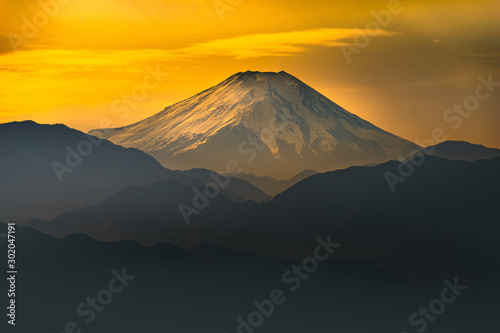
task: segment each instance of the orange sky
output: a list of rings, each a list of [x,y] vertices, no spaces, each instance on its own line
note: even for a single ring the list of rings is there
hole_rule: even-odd
[[[29,119],[45,123],[61,123],[85,131],[99,127],[104,118],[111,127],[130,124],[157,112],[165,107],[218,83],[236,72],[249,70],[270,71],[286,71],[300,79],[350,111],[386,130],[413,141],[428,139],[435,128],[443,128],[450,139],[460,139],[500,148],[499,120],[500,88],[480,103],[479,107],[455,129],[443,119],[444,111],[475,93],[479,75],[500,82],[500,24],[497,18],[500,8],[500,1],[395,1],[312,1],[284,0],[269,1],[253,0],[71,0],[19,1],[0,0],[0,122]],[[169,74],[138,102],[130,104],[128,114],[116,113],[117,107],[143,83],[148,67],[158,69]],[[394,12],[383,19],[382,30],[367,32],[366,27],[374,27],[374,12]],[[355,46],[359,52],[346,59],[344,52]],[[369,36],[367,45],[360,44],[362,32]],[[39,3],[50,4],[44,12]]]

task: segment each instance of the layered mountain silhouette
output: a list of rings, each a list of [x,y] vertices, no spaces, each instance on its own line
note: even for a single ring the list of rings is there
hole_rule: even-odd
[[[462,141],[446,141],[433,146],[431,146],[426,148],[426,150],[432,150],[434,156],[442,157],[448,159],[455,160],[459,160],[472,161],[482,159],[492,159],[500,156],[500,149],[492,148],[488,148],[482,145],[473,144],[468,142]]]
[[[112,195],[98,205],[90,206],[62,214],[50,221],[44,220],[30,220],[23,224],[27,226],[32,226],[47,233],[60,237],[77,233],[83,233],[103,241],[112,241],[132,239],[143,245],[151,245],[166,242],[184,247],[190,247],[197,246],[200,242],[192,238],[189,232],[190,228],[186,223],[179,209],[179,205],[183,203],[191,205],[196,194],[191,187],[172,179],[167,181],[158,181],[142,187],[136,186],[129,187]],[[237,203],[220,193],[216,198],[211,200],[207,210],[217,212],[221,212],[238,208]],[[195,215],[191,219],[192,223],[202,222],[203,218]],[[203,194],[203,187],[198,189]]]
[[[240,173],[234,176],[236,177],[245,180],[259,188],[270,195],[274,196],[282,192],[298,182],[318,172],[313,170],[304,170],[290,179],[282,180],[278,180],[269,176],[262,176],[260,177],[252,174],[244,173]]]
[[[0,200],[0,221],[17,220],[32,218],[52,218],[64,212],[100,202],[115,192],[133,185],[146,185],[156,181],[173,179],[189,187],[198,187],[203,185],[208,178],[200,176],[198,172],[177,172],[165,168],[151,156],[137,149],[125,148],[89,135],[62,125],[41,125],[31,121],[0,124]],[[233,179],[227,189],[223,189],[222,193],[238,201],[253,199],[259,202],[268,200],[269,196],[244,180]]]
[[[418,146],[385,131],[347,111],[288,73],[249,72],[235,74],[217,85],[181,102],[177,103],[146,119],[125,127],[91,131],[90,134],[106,138],[119,145],[140,149],[152,155],[165,166],[171,169],[181,169],[204,168],[224,173],[228,161],[237,161],[245,173],[250,173],[260,176],[269,176],[279,179],[288,179],[305,170],[328,171],[349,166],[383,162],[392,159],[409,156]]]
[[[261,302],[268,299],[271,291],[279,289],[287,299],[283,304],[275,306],[273,313],[257,331],[262,332],[290,332],[294,333],[330,331],[334,325],[336,332],[347,333],[377,331],[400,332],[405,329],[413,331],[407,318],[421,306],[427,307],[430,301],[440,296],[445,278],[453,282],[454,276],[451,271],[430,287],[417,286],[396,278],[364,260],[332,259],[319,263],[319,268],[304,279],[296,291],[289,290],[294,284],[282,282],[282,274],[300,263],[275,258],[250,255],[235,251],[205,246],[184,251],[169,244],[161,244],[151,247],[142,247],[131,241],[101,243],[83,235],[73,235],[59,239],[41,233],[30,228],[18,227],[19,262],[23,264],[18,278],[19,292],[16,299],[19,313],[24,315],[17,320],[16,329],[23,332],[63,332],[67,322],[74,321],[82,330],[97,333],[113,331],[130,333],[164,331],[187,333],[198,332],[237,332],[237,317],[247,318],[255,310],[254,301]],[[497,326],[496,304],[500,293],[496,285],[499,276],[494,269],[499,259],[491,262],[489,276],[493,282],[472,284],[458,276],[458,283],[467,285],[468,289],[432,324],[432,330],[439,332],[494,332]],[[76,308],[89,297],[95,297],[111,281],[113,269],[133,277],[120,293],[113,295],[113,300],[100,312],[95,311],[95,319],[87,324],[84,320],[89,317],[77,315]],[[6,279],[0,286],[7,288]],[[0,230],[5,230],[5,225],[0,224]]]
[[[192,170],[181,171],[181,173],[191,178],[197,179],[201,181],[205,184],[213,184],[222,189],[221,192],[236,202],[242,202],[248,200],[252,200],[256,202],[262,202],[271,200],[271,196],[283,191],[287,188],[283,186],[279,188],[282,190],[276,193],[274,192],[269,195],[265,189],[269,187],[261,185],[264,185],[246,178],[239,174],[235,176],[227,175],[229,174],[222,175],[206,169],[190,169]],[[272,179],[269,179],[269,185],[273,184]]]
[[[274,316],[263,316],[266,324],[258,329],[263,332],[309,332],[313,320],[315,330],[330,331],[334,313],[336,331],[348,333],[374,330],[404,332],[412,313],[442,294],[444,278],[468,286],[464,295],[433,326],[433,330],[445,332],[493,332],[497,325],[498,280],[500,276],[499,150],[462,142],[445,142],[426,149],[394,136],[346,111],[287,73],[240,72],[218,85],[132,126],[85,133],[60,125],[41,125],[31,121],[0,124],[0,221],[18,220],[17,235],[20,292],[17,297],[19,313],[31,320],[18,320],[21,331],[60,331],[75,315],[75,308],[90,295],[100,294],[109,282],[111,270],[124,269],[136,278],[113,302],[85,331],[109,332],[109,328],[124,332],[171,330],[177,332],[254,332],[250,326],[243,327],[241,320],[256,309],[255,301],[269,298],[269,291],[285,290],[292,303],[273,307]],[[336,243],[336,250],[311,273],[286,282],[285,276],[316,251],[320,237],[324,247]],[[298,280],[304,286],[297,292],[285,284]],[[404,162],[386,159],[409,156]],[[0,222],[0,233],[7,227]]]
[[[441,280],[434,288],[422,288],[396,278],[365,261],[333,259],[320,263],[319,269],[302,281],[299,290],[289,290],[294,284],[285,284],[281,278],[283,273],[300,263],[275,258],[255,256],[219,248],[205,246],[186,251],[167,244],[150,247],[142,247],[131,241],[101,243],[83,235],[73,235],[59,239],[41,233],[30,228],[18,227],[19,261],[23,266],[18,278],[19,292],[16,298],[19,314],[16,330],[22,332],[63,332],[67,322],[74,321],[83,332],[103,333],[113,331],[130,333],[163,331],[184,333],[201,332],[237,332],[237,317],[247,318],[255,309],[254,301],[262,302],[269,298],[270,291],[281,289],[287,301],[275,307],[273,313],[257,331],[266,333],[277,332],[303,333],[311,331],[311,322],[315,322],[313,332],[322,331],[329,332],[334,325],[336,332],[346,333],[370,331],[375,327],[380,330],[397,332],[409,327],[407,317],[418,308],[438,296],[443,286]],[[433,326],[444,332],[488,332],[497,323],[495,313],[491,311],[473,311],[477,304],[486,307],[495,303],[498,293],[486,287],[471,285],[466,292]],[[108,287],[114,269],[134,278],[99,312],[95,311],[95,319],[86,324],[89,315],[79,316],[76,312],[77,307],[89,297],[95,298],[98,292]],[[459,320],[465,316],[469,319],[465,323]],[[8,287],[5,278],[0,286]],[[1,231],[6,225],[0,224]]]
[[[71,319],[80,301],[105,287],[110,277],[98,278],[98,274],[125,267],[136,279],[122,305],[117,301],[89,330],[93,332],[108,332],[110,325],[123,332],[168,329],[178,332],[209,331],[249,331],[237,318],[254,310],[254,300],[269,297],[268,291],[283,287],[283,273],[313,254],[318,245],[318,237],[340,245],[314,276],[307,276],[301,283],[310,279],[310,287],[286,296],[296,298],[295,306],[281,306],[260,331],[267,332],[306,332],[314,319],[316,329],[331,331],[330,312],[338,313],[336,330],[347,333],[371,330],[401,331],[408,327],[408,315],[441,294],[444,279],[458,279],[472,290],[432,327],[443,332],[490,331],[496,325],[494,310],[500,293],[496,285],[500,277],[499,150],[462,142],[445,142],[425,150],[429,155],[417,152],[422,148],[380,129],[345,110],[287,73],[240,72],[214,87],[129,127],[83,133],[62,125],[41,125],[31,121],[0,124],[0,221],[23,220],[18,224],[20,275],[19,311],[31,319],[20,324],[25,331],[41,330],[54,331],[66,324],[58,321],[61,314]],[[457,320],[473,313],[474,324],[465,324]],[[200,313],[196,321],[188,320],[192,312]],[[172,319],[166,324],[161,320],[167,312]],[[481,304],[489,311],[477,311],[477,304]],[[366,320],[360,320],[360,313],[370,313]],[[389,321],[396,313],[402,321]],[[387,159],[409,157],[403,162]],[[49,314],[58,313],[57,321]]]
[[[100,240],[133,239],[144,245],[167,242],[186,248],[192,248],[203,244],[231,249],[259,255],[269,255],[297,261],[307,255],[317,236],[331,234],[334,241],[344,244],[337,255],[342,258],[367,260],[392,273],[413,281],[428,281],[449,272],[476,280],[484,278],[481,273],[493,258],[500,256],[500,250],[495,237],[500,232],[497,203],[500,198],[498,169],[500,165],[500,158],[473,162],[453,161],[426,155],[425,162],[413,160],[405,164],[393,160],[374,167],[355,167],[311,176],[299,182],[267,203],[258,204],[251,201],[237,203],[222,194],[210,200],[208,205],[192,216],[191,224],[187,225],[178,204],[193,205],[193,189],[174,180],[159,182],[143,187],[131,187],[117,193],[96,206],[66,213],[51,221],[30,221],[25,224],[60,237],[74,233],[86,233]],[[397,174],[412,167],[414,173],[396,186],[396,192],[391,191],[386,178],[387,173]]]

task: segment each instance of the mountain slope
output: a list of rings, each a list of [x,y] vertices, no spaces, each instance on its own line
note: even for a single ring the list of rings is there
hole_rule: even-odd
[[[258,203],[268,201],[272,198],[270,195],[266,193],[250,181],[240,178],[240,175],[234,176],[223,175],[204,169],[190,169],[192,170],[180,171],[180,172],[188,177],[199,180],[206,184],[213,184],[220,188],[221,188],[221,193],[237,202],[241,202],[247,200],[252,200]]]
[[[98,142],[96,138],[62,125],[42,125],[29,121],[0,124],[0,220],[18,220],[30,218],[50,218],[63,212],[99,202],[114,192],[131,185],[145,185],[157,180],[168,179],[175,179],[190,186],[201,186],[203,183],[162,167],[155,159],[140,150],[123,148],[105,140]],[[92,147],[88,156],[83,147],[87,147]],[[78,155],[79,146],[86,156]],[[60,169],[54,169],[55,162],[59,163]],[[65,170],[59,173],[54,170]]]
[[[482,145],[473,144],[468,142],[462,141],[446,141],[433,146],[431,146],[426,148],[427,151],[432,150],[434,156],[440,157],[453,160],[457,160],[472,161],[482,159],[492,159],[500,156],[500,149],[488,148]]]
[[[298,182],[312,175],[317,174],[317,172],[312,170],[304,170],[290,179],[282,180],[278,180],[268,176],[263,176],[259,177],[255,175],[251,174],[243,173],[237,174],[235,177],[245,180],[272,196],[279,194]]]
[[[331,234],[334,241],[343,245],[336,253],[343,258],[366,259],[392,272],[415,281],[424,281],[448,272],[479,278],[482,270],[487,269],[490,261],[500,256],[500,248],[496,239],[500,234],[500,213],[498,209],[500,178],[497,171],[500,167],[500,158],[472,162],[454,161],[428,156],[423,164],[416,168],[413,174],[397,185],[394,193],[390,190],[384,175],[387,171],[397,174],[402,163],[392,161],[373,167],[355,167],[311,176],[278,195],[259,210],[248,211],[238,218],[240,230],[223,236],[214,234],[209,244],[218,244],[263,254],[271,252],[281,257],[295,258],[304,252],[297,246],[317,233]],[[217,231],[229,228],[235,216],[225,216],[218,219]],[[206,236],[210,233],[204,230]]]
[[[123,146],[138,148],[152,155],[168,168],[177,169],[205,168],[224,173],[228,161],[237,160],[244,172],[259,175],[267,175],[280,179],[287,179],[304,170],[313,169],[321,172],[354,165],[382,162],[408,155],[419,147],[412,143],[382,130],[370,123],[348,112],[299,80],[285,72],[275,73],[247,72],[236,74],[215,86],[181,102],[177,103],[150,117],[132,125],[120,128],[90,131],[94,135],[99,135]]]
[[[77,210],[64,213],[51,220],[27,220],[24,224],[58,237],[81,233],[89,235],[98,240],[105,241],[112,241],[132,239],[141,244],[150,245],[167,242],[184,247],[192,247],[200,242],[195,239],[191,240],[190,230],[178,206],[184,204],[194,208],[193,201],[196,195],[195,191],[190,187],[172,179],[171,180],[154,182],[145,186],[132,186],[115,193],[97,205],[82,208]],[[203,217],[207,215],[207,211],[220,212],[234,210],[237,204],[222,194],[208,200],[206,209],[200,209]],[[197,228],[208,220],[194,215],[190,217],[190,222],[196,224]],[[203,188],[199,188],[199,192],[203,193]]]

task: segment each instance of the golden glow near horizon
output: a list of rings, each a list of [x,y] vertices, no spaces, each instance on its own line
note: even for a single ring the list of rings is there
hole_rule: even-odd
[[[480,76],[486,78],[491,74],[494,81],[500,81],[500,24],[497,19],[500,8],[500,1],[393,1],[330,1],[192,0],[188,1],[124,0],[0,0],[0,122],[30,119],[44,123],[61,123],[85,131],[102,126],[116,127],[133,123],[220,82],[234,73],[247,70],[288,72],[350,111],[384,129],[412,141],[429,138],[434,128],[444,128],[449,139],[464,140],[500,148],[499,119],[500,87],[454,130],[443,118],[445,111],[474,94]],[[162,78],[148,89],[140,88],[151,70],[161,70]],[[128,112],[118,112],[123,105],[128,107]]]

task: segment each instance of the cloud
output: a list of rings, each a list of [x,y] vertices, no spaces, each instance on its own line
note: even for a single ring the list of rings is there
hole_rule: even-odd
[[[174,58],[171,51],[161,50],[71,50],[49,49],[31,49],[0,55],[0,69],[6,71],[45,73],[49,71],[53,74],[78,71],[82,72],[87,71],[123,68],[127,68],[129,71],[136,67],[143,67],[148,64],[155,63]]]
[[[361,33],[367,33],[363,30],[359,29],[343,29],[323,28],[300,31],[277,33],[273,33],[255,34],[200,43],[176,51],[177,54],[214,56],[212,55],[230,56],[241,59],[271,56],[289,56],[307,51],[309,47],[317,46],[328,47],[336,47],[349,44],[350,39]],[[381,36],[387,37],[399,35],[399,33],[383,30],[376,34],[372,34],[372,36]]]
[[[291,56],[308,51],[312,47],[337,47],[349,44],[356,35],[365,31],[358,29],[331,29],[326,28],[310,30],[278,33],[255,34],[215,40],[199,43],[186,47],[172,50],[152,49],[122,50],[85,50],[63,49],[38,49],[24,50],[11,53],[0,54],[0,70],[14,72],[32,72],[48,74],[55,74],[67,72],[79,72],[123,68],[128,68],[128,71],[141,71],[147,64],[164,62],[171,60],[181,60],[209,56],[225,56],[240,59],[263,57],[280,57]],[[382,30],[377,36],[397,36],[399,33]]]

